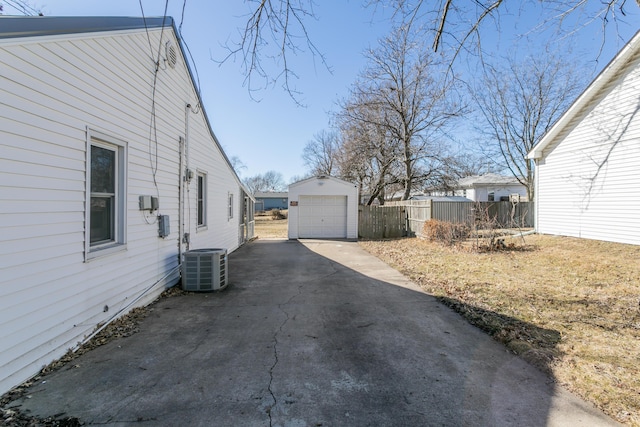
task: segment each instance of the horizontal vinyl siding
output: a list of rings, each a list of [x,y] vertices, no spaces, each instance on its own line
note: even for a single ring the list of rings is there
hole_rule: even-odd
[[[537,192],[538,216],[538,231],[543,233],[564,235],[625,243],[640,244],[640,168],[640,113],[640,62],[637,57],[622,73],[607,86],[587,110],[571,123],[566,131],[546,149],[544,159],[538,167],[538,188]]]
[[[198,101],[184,63],[180,59],[175,69],[161,66],[157,76],[155,96],[155,130],[151,126],[154,65],[145,31],[114,35],[75,36],[68,40],[44,38],[41,43],[0,43],[0,63],[4,63],[0,80],[0,213],[0,342],[0,393],[30,376],[75,345],[102,323],[124,310],[149,303],[167,286],[178,280],[179,204],[179,136],[185,136],[185,104],[197,105]],[[84,262],[86,127],[127,143],[126,249]],[[239,211],[235,208],[233,221],[227,220],[227,193],[234,192],[234,203],[240,199],[238,182],[212,137],[201,112],[190,116],[189,143],[192,169],[199,168],[208,172],[209,204],[208,229],[195,233],[195,187],[192,182],[190,218],[193,247],[217,246],[234,250],[238,245]],[[159,196],[160,210],[152,215],[138,210],[139,195]],[[158,237],[157,213],[170,215],[171,234],[163,239]],[[159,46],[160,30],[149,31],[152,46]],[[164,30],[164,37],[178,45],[171,31]],[[151,292],[144,293],[168,274]]]
[[[191,115],[190,119],[189,156],[189,166],[191,170],[206,173],[207,177],[207,226],[199,229],[196,227],[197,221],[197,209],[193,208],[190,213],[188,228],[191,234],[192,242],[191,249],[205,248],[210,247],[223,248],[231,251],[237,248],[239,244],[239,230],[241,214],[238,207],[238,202],[240,198],[240,187],[234,176],[229,171],[226,162],[214,144],[201,143],[207,140],[206,124],[201,113]],[[197,180],[193,179],[189,185],[188,197],[192,207],[196,207],[197,189]],[[228,219],[228,197],[229,193],[233,194],[233,218]]]

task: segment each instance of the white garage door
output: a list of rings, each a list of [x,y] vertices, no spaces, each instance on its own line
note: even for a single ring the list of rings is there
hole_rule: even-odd
[[[328,195],[316,196],[303,196],[299,196],[298,217],[298,238],[347,238],[347,196],[332,196]]]

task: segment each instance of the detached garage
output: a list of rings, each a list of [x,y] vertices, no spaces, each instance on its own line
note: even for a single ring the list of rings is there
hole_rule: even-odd
[[[357,187],[353,184],[336,178],[325,176],[318,176],[294,183],[289,186],[289,211],[288,234],[289,239],[306,238],[338,238],[357,239],[358,197]]]

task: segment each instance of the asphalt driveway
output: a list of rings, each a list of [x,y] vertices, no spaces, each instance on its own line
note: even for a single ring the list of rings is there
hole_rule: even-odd
[[[363,251],[352,241],[254,241],[229,256],[230,287],[221,293],[172,296],[152,305],[150,315],[142,321],[139,333],[111,342],[85,354],[31,387],[28,395],[10,404],[37,416],[77,417],[88,425],[231,426],[583,426],[617,425],[598,410],[558,387],[541,372],[507,352],[505,348],[424,293],[395,270]]]

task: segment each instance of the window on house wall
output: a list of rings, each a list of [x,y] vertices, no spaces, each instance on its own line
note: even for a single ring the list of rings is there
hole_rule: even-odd
[[[87,194],[85,218],[85,249],[86,259],[117,250],[122,249],[125,242],[126,218],[126,143],[96,132],[87,130]]]
[[[233,195],[234,194],[230,193],[228,195],[228,218],[229,220],[233,218]]]
[[[493,202],[495,197],[493,191],[492,191],[488,193],[488,201],[489,201]]]
[[[206,212],[207,206],[206,199],[207,191],[206,189],[207,185],[206,174],[198,172],[197,177],[197,226],[202,227],[207,225],[207,217]]]

